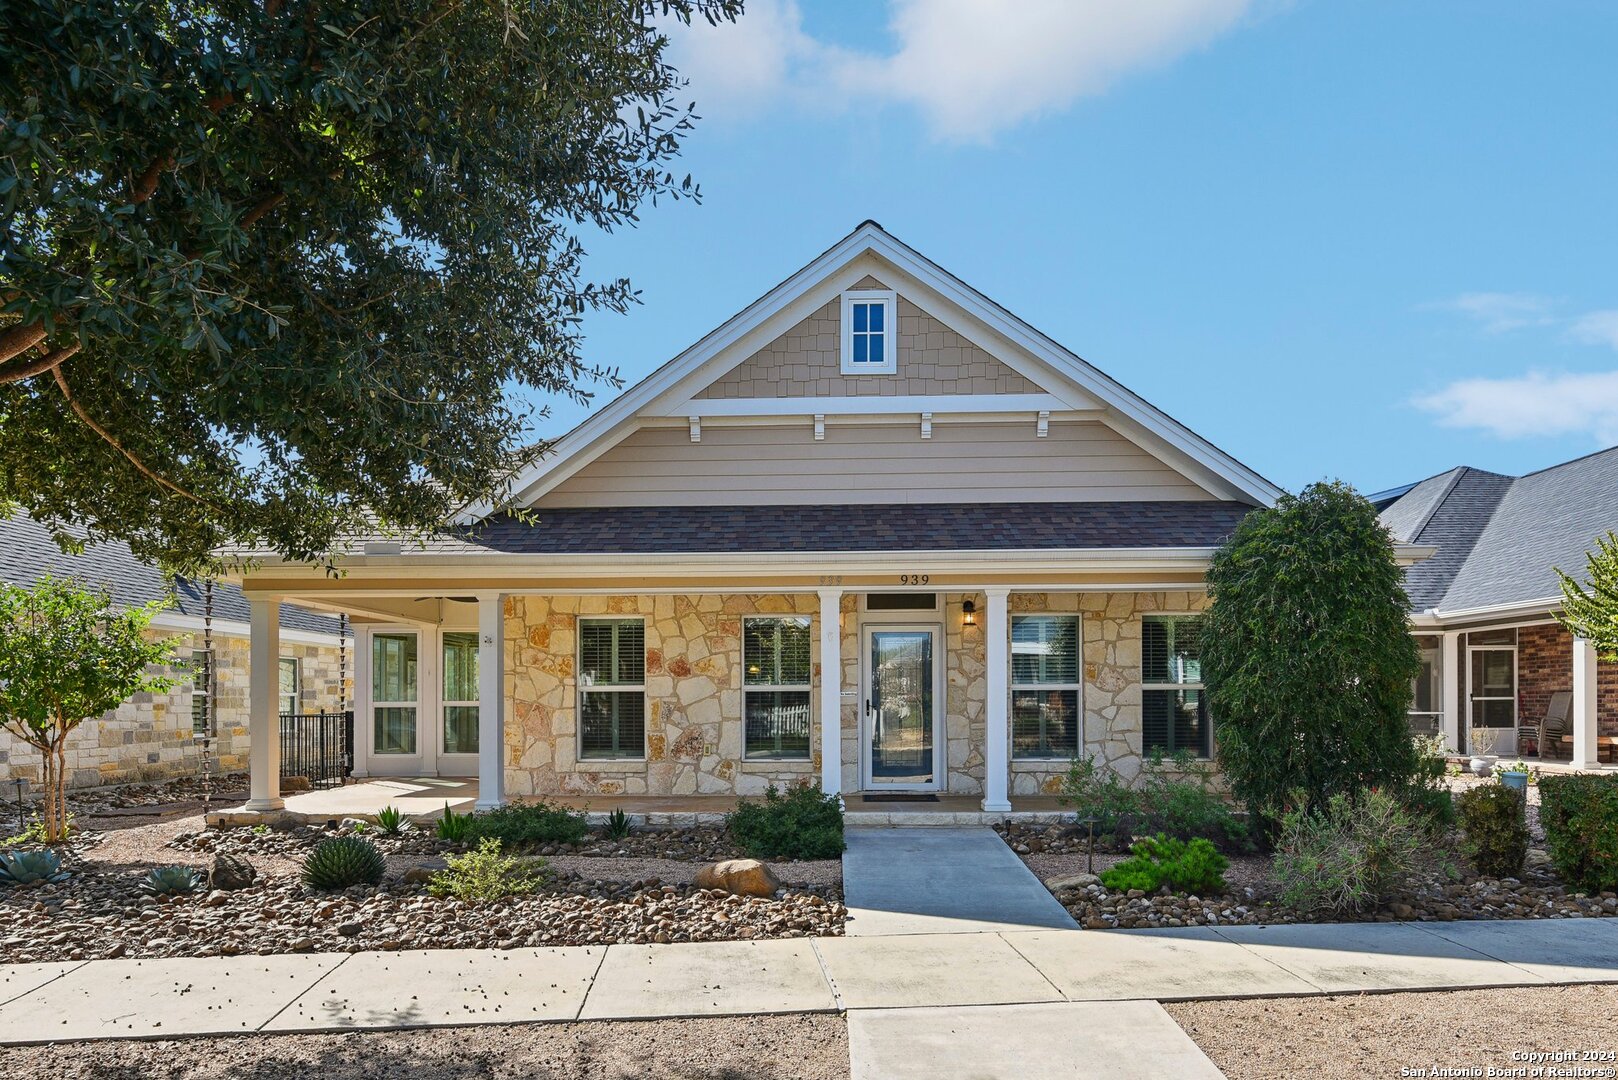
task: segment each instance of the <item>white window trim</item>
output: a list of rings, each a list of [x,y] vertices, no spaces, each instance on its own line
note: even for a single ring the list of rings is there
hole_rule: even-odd
[[[843,293],[841,299],[841,359],[840,370],[843,375],[892,375],[897,373],[897,351],[898,337],[897,314],[897,293],[892,290],[851,290]],[[854,364],[853,359],[853,331],[852,308],[855,303],[867,303],[880,302],[884,307],[883,353],[884,359],[881,364]]]
[[[583,628],[586,623],[599,622],[607,623],[635,621],[641,623],[644,645],[646,620],[643,615],[605,615],[579,616],[576,621],[575,644],[576,697],[575,754],[576,767],[583,768],[588,763],[604,762],[619,763],[637,763],[647,761],[646,744],[650,734],[647,716],[648,708],[644,659],[642,681],[638,684],[616,683],[597,686],[587,681],[583,660]],[[586,757],[584,751],[584,698],[587,693],[628,693],[637,691],[641,694],[643,739],[641,752],[637,755]]]
[[[445,683],[447,679],[447,667],[443,659],[443,654],[447,636],[456,633],[470,634],[476,642],[477,632],[458,628],[446,628],[439,631],[438,638],[438,649],[440,656],[438,679],[439,683],[439,697],[438,716],[440,728],[438,735],[441,755],[457,757],[470,757],[476,755],[477,751],[465,751],[451,752],[447,750],[448,739],[447,722],[449,709],[453,707],[480,707],[480,700],[476,697],[469,700],[451,699],[445,695]],[[474,689],[480,688],[479,680],[474,679],[472,684]]]
[[[373,627],[368,635],[366,669],[367,691],[370,696],[376,638],[409,635],[416,639],[416,697],[412,700],[397,701],[371,697],[366,718],[366,733],[364,739],[368,755],[382,762],[417,759],[425,761],[424,747],[425,735],[422,724],[424,713],[424,692],[432,675],[424,653],[430,635],[417,627]],[[376,715],[379,709],[401,709],[408,708],[414,711],[415,750],[411,752],[382,751],[376,744]]]
[[[287,697],[291,697],[293,705],[291,710],[282,709],[282,715],[289,713],[296,715],[299,711],[302,703],[303,683],[301,659],[295,656],[280,656],[277,663],[278,684],[277,699],[284,707]],[[292,665],[293,675],[293,691],[289,694],[280,691],[280,672],[289,661]]]
[[[1205,684],[1200,680],[1193,682],[1147,682],[1144,677],[1144,647],[1141,651],[1142,679],[1141,688],[1143,696],[1146,691],[1196,691],[1205,693]],[[1149,620],[1172,620],[1191,619],[1200,621],[1204,614],[1200,612],[1176,612],[1154,611],[1141,614],[1142,626]],[[1209,752],[1207,756],[1195,755],[1197,761],[1213,761],[1216,755],[1216,738],[1211,710],[1207,714]],[[1151,752],[1145,745],[1144,720],[1142,715],[1142,751],[1143,757]],[[1144,710],[1144,696],[1141,704]]]
[[[813,689],[813,668],[814,620],[812,616],[801,614],[781,614],[743,617],[741,651],[743,692],[742,715],[742,760],[756,762],[803,762],[812,760],[815,733]],[[753,693],[771,693],[776,692],[801,692],[809,694],[809,729],[806,750],[801,756],[779,756],[775,755],[749,756],[747,742],[747,695]],[[776,623],[784,621],[802,621],[810,633],[811,654],[807,679],[802,683],[748,683],[745,678],[747,625],[751,623]]]
[[[1014,650],[1008,647],[1008,686],[1013,699],[1018,691],[1076,691],[1076,715],[1079,727],[1075,754],[1082,754],[1085,746],[1085,708],[1083,678],[1083,614],[1076,612],[1018,612],[1012,614],[1008,621],[1012,630],[1019,619],[1030,618],[1066,618],[1075,621],[1075,673],[1079,680],[1071,683],[1037,682],[1019,682],[1015,680]],[[1013,744],[1010,750],[1011,760],[1017,762],[1067,761],[1072,759],[1067,755],[1018,755]]]

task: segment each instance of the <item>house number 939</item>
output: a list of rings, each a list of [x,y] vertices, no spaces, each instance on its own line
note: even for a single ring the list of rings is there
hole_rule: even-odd
[[[930,575],[926,574],[905,574],[900,576],[899,580],[899,584],[904,585],[926,585],[930,583]]]

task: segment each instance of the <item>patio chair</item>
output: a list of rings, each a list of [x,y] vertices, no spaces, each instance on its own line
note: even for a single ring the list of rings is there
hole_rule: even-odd
[[[1542,761],[1550,755],[1552,748],[1558,748],[1562,738],[1570,733],[1570,717],[1572,701],[1572,691],[1559,691],[1552,694],[1547,705],[1545,715],[1535,725],[1524,725],[1523,734],[1533,733],[1539,757]]]

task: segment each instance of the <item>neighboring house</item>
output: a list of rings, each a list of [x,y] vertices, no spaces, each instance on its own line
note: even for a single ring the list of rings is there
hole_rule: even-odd
[[[96,544],[79,555],[64,553],[45,528],[24,515],[0,520],[0,580],[29,587],[46,574],[109,590],[116,604],[134,606],[165,598],[171,605],[153,620],[153,632],[180,637],[174,687],[167,693],[139,695],[111,713],[80,725],[67,745],[68,783],[73,787],[140,781],[149,782],[196,774],[201,764],[197,733],[208,733],[217,773],[246,770],[248,746],[248,603],[236,585],[220,582],[212,585],[165,577],[158,569],[135,558],[124,543]],[[274,683],[278,713],[304,713],[341,709],[352,693],[344,675],[351,664],[350,647],[337,617],[319,615],[284,604]],[[0,728],[0,764],[7,778],[39,782],[40,768],[37,751]]]
[[[1405,570],[1415,633],[1422,650],[1423,671],[1416,683],[1411,725],[1418,730],[1442,735],[1452,751],[1568,761],[1586,767],[1611,758],[1618,736],[1618,664],[1599,662],[1590,643],[1576,640],[1554,620],[1562,602],[1557,568],[1582,581],[1589,549],[1618,524],[1618,447],[1517,478],[1463,466],[1372,498],[1397,542],[1436,548],[1436,555]]]
[[[1275,486],[869,221],[568,434],[513,489],[523,518],[481,510],[465,526],[418,545],[372,540],[337,555],[344,576],[266,556],[242,581],[253,604],[253,634],[275,638],[275,601],[300,601],[350,613],[359,665],[357,774],[478,774],[481,806],[515,795],[736,796],[799,780],[846,794],[972,795],[986,811],[1008,810],[1011,796],[1053,792],[1075,755],[1099,758],[1131,776],[1152,749],[1210,755],[1219,736],[1201,692],[1195,630],[1209,558],[1246,513],[1279,497]],[[278,806],[273,769],[254,776],[252,809]]]

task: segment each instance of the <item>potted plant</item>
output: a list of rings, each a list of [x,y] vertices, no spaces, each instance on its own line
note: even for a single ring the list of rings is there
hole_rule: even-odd
[[[1469,767],[1476,776],[1487,777],[1493,775],[1496,756],[1496,745],[1500,728],[1473,726],[1470,731],[1470,745],[1472,753]]]
[[[1529,778],[1529,765],[1520,759],[1510,763],[1502,763],[1496,766],[1495,773],[1501,783],[1520,792],[1525,792]]]

